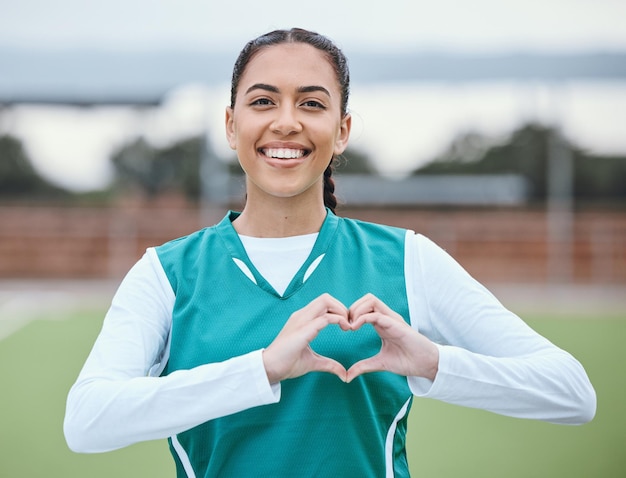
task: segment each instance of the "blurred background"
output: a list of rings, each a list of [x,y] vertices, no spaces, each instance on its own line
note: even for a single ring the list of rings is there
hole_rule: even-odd
[[[351,145],[337,174],[343,214],[400,225],[427,234],[457,257],[480,280],[490,282],[626,284],[626,31],[622,23],[626,9],[622,1],[479,2],[419,2],[392,0],[384,4],[323,0],[299,13],[289,1],[237,2],[216,6],[209,2],[129,1],[103,5],[67,0],[51,2],[28,0],[2,7],[0,31],[0,278],[120,278],[146,247],[186,233],[220,218],[226,209],[240,207],[243,190],[241,172],[223,134],[224,109],[229,100],[230,74],[234,60],[245,41],[268,30],[296,25],[322,32],[338,43],[350,60],[353,81],[350,109],[355,119]]]
[[[626,32],[622,24],[626,7],[620,0],[531,1],[423,2],[392,0],[382,5],[367,2],[323,0],[296,13],[290,1],[232,2],[218,6],[208,2],[136,1],[100,4],[67,0],[53,3],[27,0],[2,6],[0,21],[0,278],[85,278],[118,280],[147,247],[187,233],[222,217],[225,209],[242,207],[243,187],[240,168],[225,141],[223,125],[232,65],[244,42],[261,33],[295,25],[325,33],[341,46],[350,60],[353,81],[350,109],[355,119],[351,145],[337,173],[342,214],[401,225],[428,235],[447,249],[478,279],[490,283],[626,284]]]
[[[390,0],[385,2],[321,0],[309,5],[279,0],[226,2],[137,0],[99,2],[24,0],[17,2],[0,1],[0,342],[46,312],[88,307],[105,308],[121,278],[146,249],[220,220],[228,209],[241,209],[244,193],[242,173],[224,137],[224,110],[229,101],[232,63],[247,40],[273,29],[301,26],[333,38],[349,58],[352,76],[350,110],[354,119],[350,146],[337,170],[338,214],[409,228],[429,236],[514,309],[563,316],[605,314],[626,318],[626,5],[622,0],[477,0],[473,2]],[[84,356],[71,365],[76,374]]]

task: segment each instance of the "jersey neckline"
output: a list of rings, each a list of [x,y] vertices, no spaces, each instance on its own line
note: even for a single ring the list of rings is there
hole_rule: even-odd
[[[323,259],[337,230],[339,219],[334,213],[327,208],[327,214],[318,234],[317,238],[309,255],[292,279],[286,289],[284,294],[280,295],[262,275],[256,268],[248,256],[240,238],[232,223],[241,213],[236,211],[229,211],[220,223],[216,224],[216,230],[222,239],[226,248],[235,262],[240,261],[244,263],[254,278],[256,285],[268,293],[280,298],[285,299],[297,292],[315,271],[310,269],[316,268]]]

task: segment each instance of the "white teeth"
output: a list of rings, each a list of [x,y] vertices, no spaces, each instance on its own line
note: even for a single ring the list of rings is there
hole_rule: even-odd
[[[293,159],[300,158],[305,155],[305,151],[300,149],[278,148],[267,149],[263,150],[264,154],[269,157],[280,159]]]

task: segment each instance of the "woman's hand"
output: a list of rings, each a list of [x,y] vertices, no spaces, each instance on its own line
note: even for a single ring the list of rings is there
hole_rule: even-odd
[[[349,310],[349,318],[351,329],[356,330],[366,323],[372,324],[382,341],[381,349],[376,355],[360,361],[351,366],[346,373],[348,382],[365,373],[380,371],[387,371],[406,376],[419,376],[434,380],[438,370],[439,352],[435,344],[407,324],[403,318],[375,296],[371,294],[367,294],[352,305]]]
[[[319,355],[311,349],[310,344],[317,336],[320,331],[330,324],[337,324],[345,331],[350,330],[351,326],[348,320],[348,310],[342,303],[328,294],[324,294],[309,303],[308,305],[292,314],[281,331],[271,344],[263,352],[263,359],[267,375],[270,383],[276,383],[285,379],[298,377],[313,371],[320,371],[336,374],[342,381],[346,381],[346,370],[340,363],[330,358]]]

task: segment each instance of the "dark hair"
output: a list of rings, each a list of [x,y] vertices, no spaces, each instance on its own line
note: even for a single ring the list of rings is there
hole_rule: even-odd
[[[231,84],[231,108],[234,108],[240,79],[252,58],[262,49],[279,44],[290,43],[304,43],[312,46],[325,53],[336,74],[341,92],[341,110],[342,116],[346,116],[349,95],[350,77],[347,59],[341,50],[328,38],[317,33],[298,28],[293,28],[289,30],[276,30],[260,36],[248,42],[241,51],[234,65]],[[324,174],[324,205],[334,212],[337,205],[337,201],[334,195],[335,186],[332,177],[335,157],[332,157]]]

